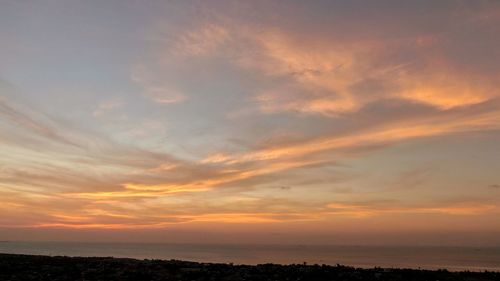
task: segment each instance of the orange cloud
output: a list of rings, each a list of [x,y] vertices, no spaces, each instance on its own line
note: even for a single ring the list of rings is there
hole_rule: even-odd
[[[64,195],[73,198],[82,198],[98,200],[104,200],[112,198],[156,197],[187,193],[206,192],[218,186],[229,183],[251,178],[257,176],[264,175],[317,163],[317,160],[297,160],[292,161],[273,163],[257,168],[242,170],[235,170],[217,175],[213,178],[197,179],[185,184],[145,184],[127,183],[123,184],[124,190],[116,191],[104,191],[80,193],[68,193]]]
[[[280,86],[268,89],[257,95],[256,100],[264,112],[288,111],[332,115],[358,110],[368,103],[385,98],[399,98],[418,102],[443,109],[476,104],[499,96],[496,90],[500,84],[496,77],[485,77],[480,73],[470,73],[457,67],[435,54],[424,55],[417,53],[422,61],[418,63],[412,60],[401,62],[381,59],[389,56],[391,49],[408,48],[414,43],[413,37],[405,42],[397,41],[378,42],[378,41],[353,42],[331,39],[302,37],[275,29],[264,32],[246,30],[242,33],[246,40],[253,42],[250,46],[260,48],[260,53],[250,52],[242,55],[237,64],[245,68],[252,69],[269,76],[289,77]],[[376,83],[371,87],[363,89],[365,83]],[[432,38],[436,38],[426,34],[425,38]],[[417,40],[423,40],[420,36]]]
[[[489,213],[498,212],[500,209],[497,205],[491,204],[472,204],[452,205],[436,207],[430,207],[392,206],[390,205],[386,206],[363,204],[335,203],[327,204],[327,208],[334,210],[333,215],[342,215],[356,217],[365,217],[389,214],[435,214],[458,215],[479,215]]]
[[[312,140],[301,143],[288,146],[272,147],[240,154],[230,155],[216,154],[218,162],[229,164],[235,164],[256,161],[268,161],[283,158],[291,158],[303,156],[330,150],[385,143],[399,141],[408,139],[435,136],[467,131],[472,131],[484,129],[498,129],[500,122],[500,114],[495,111],[491,112],[481,113],[470,116],[458,117],[452,119],[441,117],[418,121],[397,123],[386,127],[376,128],[345,136],[335,136]],[[202,161],[213,161],[213,156],[204,160]]]

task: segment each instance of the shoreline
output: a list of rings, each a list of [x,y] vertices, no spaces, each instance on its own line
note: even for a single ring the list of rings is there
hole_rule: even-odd
[[[466,270],[478,272],[485,271],[500,271],[500,248],[496,247],[402,246],[318,245],[250,245],[246,244],[224,245],[202,243],[198,244],[186,243],[133,243],[99,242],[54,242],[50,241],[24,242],[16,242],[10,241],[10,243],[0,243],[0,253],[51,256],[88,257],[109,257],[138,259],[179,260],[203,263],[228,263],[250,265],[269,263],[285,265],[302,263],[334,265],[343,264],[359,268],[400,268],[433,270],[444,269],[449,271],[458,272]]]
[[[296,264],[283,265],[279,264],[269,264],[250,265],[226,263],[210,263],[175,260],[143,259],[104,257],[81,257],[9,254],[0,253],[0,280],[142,280],[300,280],[458,280],[500,280],[500,271],[483,271],[479,272],[417,269],[403,268],[360,268],[342,265]]]

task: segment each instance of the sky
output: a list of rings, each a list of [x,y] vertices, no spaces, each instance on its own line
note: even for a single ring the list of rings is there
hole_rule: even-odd
[[[0,5],[0,240],[122,241],[127,242],[355,244],[380,245],[500,245],[500,1],[216,1],[61,1],[57,0],[29,1],[3,0]]]

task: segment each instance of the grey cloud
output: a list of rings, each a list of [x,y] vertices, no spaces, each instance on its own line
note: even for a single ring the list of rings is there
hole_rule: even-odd
[[[79,147],[77,143],[63,136],[54,128],[35,119],[35,117],[32,117],[16,109],[12,106],[8,104],[5,100],[0,99],[0,115],[8,119],[15,124],[44,138],[64,144]]]

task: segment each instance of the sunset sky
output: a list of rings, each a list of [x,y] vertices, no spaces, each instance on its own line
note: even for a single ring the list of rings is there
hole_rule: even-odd
[[[27,1],[3,0],[0,5],[0,240],[56,240],[170,242],[383,244],[429,244],[500,245],[500,1],[134,1]]]

